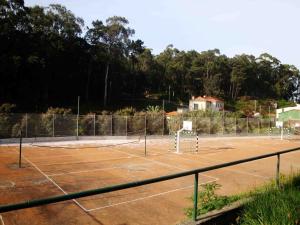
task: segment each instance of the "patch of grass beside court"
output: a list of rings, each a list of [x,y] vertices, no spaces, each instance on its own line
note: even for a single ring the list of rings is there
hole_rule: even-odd
[[[282,175],[280,179],[280,188],[276,187],[275,180],[266,185],[249,192],[231,196],[220,196],[215,193],[222,186],[214,182],[209,184],[202,185],[202,189],[198,195],[198,205],[197,216],[203,215],[211,211],[221,209],[229,205],[238,200],[248,199],[239,215],[236,215],[236,221],[229,221],[235,224],[244,225],[271,224],[274,225],[295,225],[300,224],[300,171],[287,176]],[[190,218],[192,218],[193,207],[185,209],[185,214]],[[189,198],[194,202],[193,201],[193,197]]]
[[[290,176],[281,178],[281,188],[278,189],[273,183],[265,187],[250,194],[252,200],[246,204],[241,216],[240,220],[240,224],[243,225],[271,224],[274,225],[293,225],[300,224],[300,173],[298,173]]]

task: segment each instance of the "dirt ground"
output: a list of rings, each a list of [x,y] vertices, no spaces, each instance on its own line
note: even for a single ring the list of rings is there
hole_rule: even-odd
[[[101,143],[97,145],[57,145],[50,147],[41,146],[23,145],[22,168],[18,168],[18,146],[10,145],[0,145],[0,205],[53,196],[150,178],[227,162],[300,146],[300,139],[293,138],[288,140],[266,137],[234,138],[199,138],[198,152],[195,152],[196,140],[182,140],[181,149],[185,150],[178,154],[174,153],[174,140],[170,138],[152,139],[147,141],[147,157],[144,156],[144,141],[134,142],[116,145]],[[184,209],[193,205],[190,199],[193,193],[193,176],[177,179],[130,189],[103,194],[55,204],[0,214],[0,224],[20,225],[65,224],[105,224],[131,225],[136,224],[161,224],[165,225],[175,224],[186,219]],[[247,191],[264,183],[275,177],[276,165],[276,157],[265,159],[199,174],[199,180],[201,184],[215,182],[222,185],[219,193],[228,195]],[[287,174],[300,168],[300,151],[281,156],[280,171]]]

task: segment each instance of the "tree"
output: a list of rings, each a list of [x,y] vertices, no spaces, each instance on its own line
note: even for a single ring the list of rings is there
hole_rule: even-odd
[[[102,21],[97,20],[92,22],[93,27],[87,31],[86,37],[89,42],[94,45],[99,45],[104,47],[106,51],[107,55],[106,69],[105,73],[104,98],[104,108],[107,104],[108,86],[108,82],[111,60],[119,58],[123,56],[127,53],[127,47],[130,42],[130,37],[134,34],[134,30],[128,27],[127,26],[129,22],[126,18],[117,16],[113,17],[109,17],[106,21],[106,25],[104,25]]]

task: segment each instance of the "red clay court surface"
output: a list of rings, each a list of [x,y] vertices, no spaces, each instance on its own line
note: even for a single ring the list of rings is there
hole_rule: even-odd
[[[144,157],[144,141],[122,145],[92,146],[75,146],[64,148],[39,147],[28,145],[23,145],[23,168],[18,169],[18,146],[0,146],[0,205],[53,196],[150,178],[227,162],[300,146],[300,140],[293,139],[287,140],[281,140],[268,137],[250,138],[203,138],[199,140],[199,153],[187,152],[179,154],[169,151],[173,146],[173,139],[153,139],[147,142],[148,157]],[[0,217],[0,225],[5,224],[13,225],[70,224],[105,224],[148,224],[176,224],[185,219],[184,208],[192,206],[192,202],[189,198],[193,193],[193,176],[177,179],[130,189],[99,195],[28,209],[4,213]],[[276,165],[276,157],[265,159],[199,174],[199,182],[202,184],[215,181],[223,186],[219,194],[227,194],[240,193],[262,184],[275,177]],[[300,166],[300,151],[282,155],[280,169],[283,174],[298,170]],[[194,143],[183,143],[182,147],[194,145]]]

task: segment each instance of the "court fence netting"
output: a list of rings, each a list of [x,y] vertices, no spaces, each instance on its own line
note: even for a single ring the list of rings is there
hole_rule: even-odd
[[[32,114],[26,113],[22,114],[0,113],[0,139],[4,139],[15,138],[19,136],[19,130],[22,130],[23,136],[25,138],[54,137],[83,137],[116,136],[123,136],[125,137],[147,135],[174,135],[182,126],[183,121],[188,120],[193,121],[193,132],[201,136],[225,136],[280,135],[280,129],[276,127],[276,118],[243,118],[221,117],[195,117],[175,116],[169,117],[162,113],[153,113],[142,115],[131,116],[103,115],[89,114],[85,115],[63,114]],[[299,133],[298,128],[288,121],[284,121],[284,131],[286,135]]]

